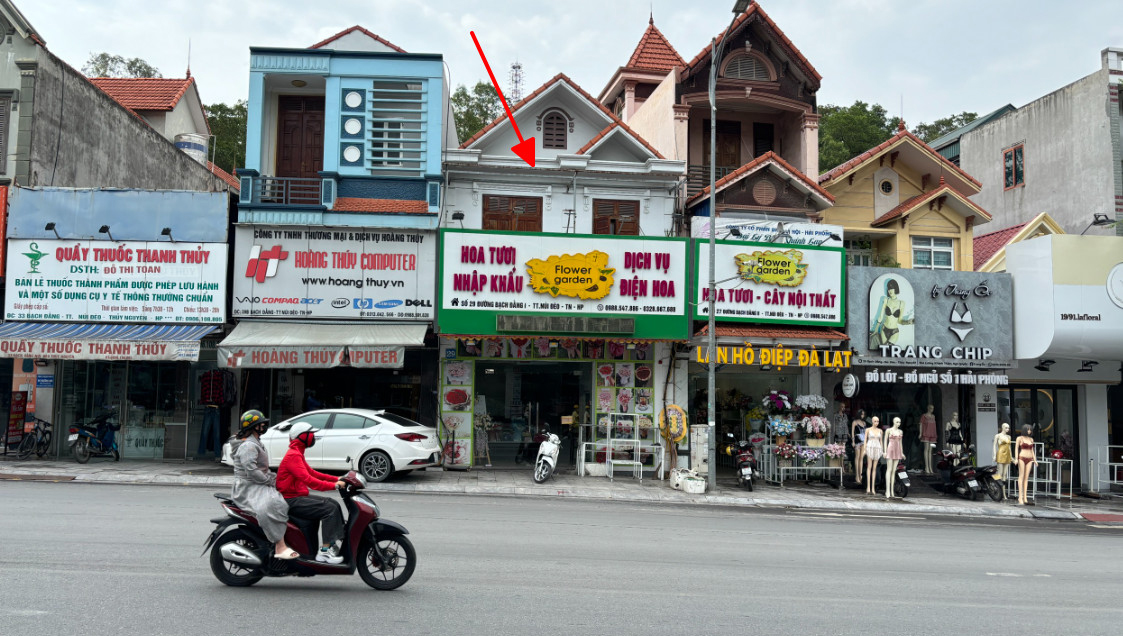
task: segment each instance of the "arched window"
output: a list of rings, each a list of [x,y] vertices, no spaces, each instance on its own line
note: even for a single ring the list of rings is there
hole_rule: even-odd
[[[723,74],[724,77],[734,79],[757,81],[771,81],[771,76],[769,68],[765,62],[755,56],[748,54],[741,54],[730,60],[726,65]]]
[[[567,127],[568,123],[565,117],[561,114],[557,112],[550,112],[542,119],[542,144],[543,148],[565,149],[567,146]]]

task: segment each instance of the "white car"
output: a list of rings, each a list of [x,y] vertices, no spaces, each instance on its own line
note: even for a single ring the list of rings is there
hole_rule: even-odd
[[[370,482],[381,482],[393,473],[440,465],[440,448],[435,429],[401,416],[381,410],[345,408],[312,411],[293,417],[271,426],[260,438],[268,451],[271,467],[276,468],[288,450],[290,442],[288,435],[289,428],[299,422],[305,422],[320,430],[316,434],[316,443],[305,451],[306,460],[313,469],[328,471],[358,470]]]

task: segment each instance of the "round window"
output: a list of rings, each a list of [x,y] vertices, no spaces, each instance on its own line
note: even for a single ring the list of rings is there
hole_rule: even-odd
[[[893,183],[889,180],[883,180],[880,184],[880,189],[882,193],[887,194],[892,194],[894,187]]]
[[[347,146],[343,152],[343,156],[346,161],[350,163],[355,163],[359,161],[361,157],[361,150],[356,146]]]
[[[360,106],[362,102],[362,96],[359,92],[355,91],[351,91],[346,94],[344,99],[346,106],[352,108],[356,108]]]
[[[348,118],[344,123],[344,128],[346,133],[353,135],[357,134],[361,131],[362,127],[361,122],[356,118]]]

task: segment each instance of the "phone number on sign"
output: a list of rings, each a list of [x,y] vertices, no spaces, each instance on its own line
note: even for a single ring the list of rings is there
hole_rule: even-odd
[[[631,312],[662,313],[677,312],[676,308],[669,306],[651,306],[629,305],[607,304],[598,306],[598,310],[610,312]]]

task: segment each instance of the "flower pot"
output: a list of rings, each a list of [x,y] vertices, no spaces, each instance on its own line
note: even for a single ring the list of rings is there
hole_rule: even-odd
[[[805,440],[805,445],[809,447],[823,447],[825,444],[825,439],[821,438],[809,438]]]
[[[779,445],[783,444],[787,442],[787,436],[781,435],[776,435],[775,438],[775,445]]]
[[[777,460],[778,462],[778,466],[782,468],[787,467],[791,467],[793,460],[791,459],[785,459],[781,458]]]
[[[843,468],[843,458],[828,458],[828,466],[835,468]]]

